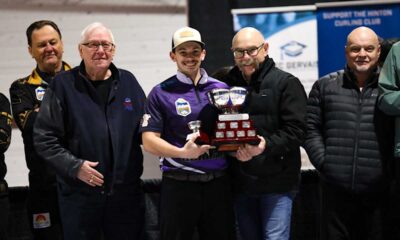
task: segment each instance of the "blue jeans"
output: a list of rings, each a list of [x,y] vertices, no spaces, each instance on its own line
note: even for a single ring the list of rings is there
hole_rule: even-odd
[[[238,222],[240,234],[243,240],[288,240],[290,235],[290,229],[292,206],[293,200],[295,196],[295,192],[286,192],[288,193],[274,194],[275,193],[267,194],[262,194],[250,195],[242,194],[237,197],[235,201],[235,205],[236,217]]]

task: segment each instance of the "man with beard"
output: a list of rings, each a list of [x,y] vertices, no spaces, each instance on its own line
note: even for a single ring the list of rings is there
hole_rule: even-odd
[[[29,190],[27,204],[28,219],[35,239],[46,240],[60,239],[62,235],[62,231],[59,216],[56,181],[55,173],[51,170],[41,157],[35,152],[33,142],[33,126],[40,108],[44,94],[48,86],[58,72],[62,72],[70,69],[69,65],[62,61],[63,49],[63,44],[60,30],[54,22],[47,20],[41,20],[33,23],[27,28],[26,33],[28,44],[28,51],[37,64],[36,68],[32,72],[29,76],[17,80],[12,83],[10,90],[13,116],[17,125],[21,131],[24,142],[26,162],[29,170]]]
[[[223,79],[229,86],[245,86],[249,92],[242,110],[249,113],[254,123],[258,134],[264,139],[258,146],[252,146],[247,144],[236,152],[236,159],[232,159],[234,189],[236,194],[235,207],[240,233],[243,239],[289,240],[292,204],[299,185],[301,160],[300,155],[300,147],[305,135],[305,129],[306,95],[303,87],[298,78],[277,68],[273,60],[268,57],[268,44],[261,33],[256,29],[249,27],[240,30],[234,37],[232,41],[232,51],[236,65]]]
[[[358,27],[348,35],[345,47],[346,64],[345,69],[330,73],[315,82],[309,96],[307,108],[307,137],[304,145],[311,162],[319,173],[320,179],[320,214],[320,240],[346,239],[351,240],[372,239],[392,239],[389,232],[385,229],[388,225],[385,221],[385,207],[389,191],[389,176],[386,170],[392,170],[387,165],[392,163],[393,147],[393,121],[377,108],[378,92],[378,85],[380,45],[376,33],[368,27]]]

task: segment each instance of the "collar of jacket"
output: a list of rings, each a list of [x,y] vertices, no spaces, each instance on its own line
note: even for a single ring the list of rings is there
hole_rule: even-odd
[[[265,75],[269,72],[271,68],[275,66],[273,59],[267,56],[263,62],[259,65],[259,69],[255,72],[252,75],[250,83],[247,82],[238,66],[236,66],[230,70],[229,74],[224,79],[224,81],[228,83],[228,85],[237,86],[247,86],[256,84],[257,86],[262,81]]]
[[[255,72],[252,75],[250,83],[251,82],[262,82],[264,78],[264,77],[270,70],[272,68],[276,65],[275,64],[272,58],[271,58],[267,55],[264,61],[259,65],[259,69]]]
[[[29,76],[28,83],[34,85],[41,85],[43,80],[42,79],[35,68],[34,70],[33,68],[32,74]],[[64,72],[71,69],[71,66],[65,62],[63,60],[62,64]]]
[[[78,71],[78,78],[76,82],[78,86],[78,88],[86,89],[91,98],[99,104],[100,104],[100,100],[97,94],[97,92],[92,83],[90,82],[91,80],[86,77],[86,71],[85,66],[83,61],[81,61]],[[120,72],[116,66],[112,63],[111,63],[109,67],[110,70],[112,74],[113,79],[111,91],[109,97],[109,101],[115,97],[116,91],[118,89],[118,85],[120,80]]]
[[[193,80],[192,80],[186,75],[178,70],[176,76],[178,80],[179,81],[185,84],[193,85],[194,84]],[[197,85],[203,84],[207,83],[208,79],[208,75],[205,69],[201,68],[199,69],[200,73],[200,78],[198,81]]]
[[[343,84],[344,86],[349,85],[349,87],[351,87],[359,89],[357,82],[357,80],[353,72],[354,71],[350,69],[346,63],[346,65],[344,71],[344,79]],[[380,69],[378,65],[373,71],[372,73],[365,83],[365,84],[364,88],[372,86],[376,86],[378,82],[378,76],[379,78]]]
[[[82,60],[79,67],[79,75],[83,78],[88,81],[91,81],[91,80],[87,78],[86,74],[86,70],[85,65],[83,60]],[[111,63],[109,67],[110,70],[114,79],[118,81],[119,79],[119,71],[116,66],[112,63]],[[87,82],[89,83],[91,82]]]

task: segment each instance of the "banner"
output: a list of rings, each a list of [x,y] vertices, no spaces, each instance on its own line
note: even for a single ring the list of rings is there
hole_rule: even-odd
[[[348,34],[354,29],[361,26],[365,26],[371,28],[382,38],[400,37],[400,7],[399,2],[389,1],[386,2],[382,1],[377,2],[365,1],[345,2],[317,4],[317,21],[318,43],[319,77],[344,68],[345,64],[345,46]]]
[[[315,10],[315,6],[299,6],[295,7],[282,7],[270,8],[242,9],[232,10],[235,33],[242,28],[247,27],[253,27],[259,30],[264,36],[269,45],[268,55],[275,61],[277,67],[292,74],[300,79],[308,94],[313,84],[318,78],[317,30]]]

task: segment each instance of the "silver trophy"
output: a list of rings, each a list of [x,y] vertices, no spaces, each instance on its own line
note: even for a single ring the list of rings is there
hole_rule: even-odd
[[[208,92],[208,97],[210,101],[214,106],[223,111],[223,113],[218,116],[218,121],[241,120],[248,120],[249,118],[248,114],[244,113],[240,114],[238,111],[245,101],[247,93],[246,89],[242,87],[233,87],[230,89],[215,89]]]
[[[215,136],[211,140],[211,145],[216,146],[219,151],[235,151],[242,145],[246,143],[253,144],[258,144],[260,140],[256,135],[256,132],[250,119],[248,113],[239,113],[240,107],[244,104],[248,90],[242,87],[233,87],[230,89],[215,89],[209,92],[208,97],[212,104],[224,113],[218,115],[218,120],[216,124]]]
[[[200,131],[201,123],[201,121],[199,120],[194,120],[196,121],[192,121],[188,123],[188,126],[191,131],[192,129],[192,133],[196,133]]]
[[[188,128],[193,132],[189,134],[188,134],[186,138],[186,140],[187,140],[191,139],[193,134],[199,133],[199,137],[195,140],[195,143],[200,145],[205,144],[209,144],[209,138],[206,134],[201,131],[200,132],[201,126],[201,122],[200,120],[196,120],[194,121],[190,121],[188,124]]]
[[[229,105],[228,105],[230,98],[230,90],[228,89],[214,89],[207,93],[209,100],[213,105],[222,110],[225,112],[225,109],[227,114],[229,111]]]
[[[234,87],[230,89],[229,93],[230,101],[231,99],[232,109],[233,111],[237,111],[240,106],[243,105],[244,102],[246,98],[247,92],[247,91],[245,88],[241,87]]]

